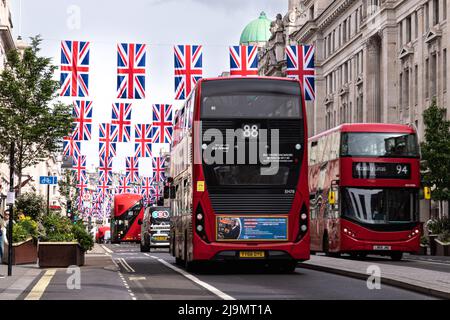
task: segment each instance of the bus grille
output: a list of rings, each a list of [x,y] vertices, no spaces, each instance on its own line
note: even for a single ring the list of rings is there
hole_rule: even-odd
[[[294,194],[210,194],[209,196],[213,208],[216,214],[286,214],[290,211],[294,197]]]

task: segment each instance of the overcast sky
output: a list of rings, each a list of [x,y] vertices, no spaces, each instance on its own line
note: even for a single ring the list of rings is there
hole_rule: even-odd
[[[82,145],[82,153],[88,154],[88,165],[98,164],[98,123],[111,121],[111,104],[116,101],[116,44],[123,42],[147,43],[147,71],[146,88],[147,98],[143,100],[133,100],[132,123],[151,123],[151,103],[170,103],[177,109],[181,104],[174,101],[173,58],[173,46],[177,44],[203,44],[203,77],[216,76],[229,69],[228,46],[238,44],[241,32],[248,22],[259,17],[260,11],[265,11],[269,19],[273,20],[277,13],[286,13],[289,0],[104,0],[11,0],[12,6],[15,38],[20,33],[25,40],[39,33],[43,38],[42,55],[53,57],[55,64],[60,65],[60,40],[82,40],[91,42],[90,71],[90,98],[94,103],[93,141]],[[119,144],[118,149],[118,158],[113,161],[115,170],[124,169],[124,156],[133,154],[133,144]],[[140,172],[149,175],[147,162],[144,160],[140,162]],[[64,98],[64,102],[71,103],[72,99]]]

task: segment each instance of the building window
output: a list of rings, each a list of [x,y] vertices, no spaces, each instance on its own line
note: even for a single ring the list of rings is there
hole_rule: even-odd
[[[429,6],[427,2],[424,7],[424,12],[425,26],[425,30],[423,31],[427,32],[429,28]]]
[[[443,20],[446,20],[447,18],[447,0],[443,0],[443,9],[442,7],[443,13]]]
[[[437,25],[439,22],[439,0],[433,0],[433,25]]]
[[[447,90],[447,83],[448,79],[447,72],[447,49],[444,49],[443,52],[443,86],[445,93]]]
[[[349,105],[349,123],[352,123],[353,122],[352,115],[352,102],[350,102]]]
[[[346,19],[343,23],[343,43],[346,43],[347,41],[347,21]]]
[[[411,16],[410,16],[406,18],[406,43],[412,42],[411,41]]]
[[[309,10],[310,19],[313,20],[314,18],[314,5],[312,5]]]
[[[416,105],[418,105],[418,97],[419,83],[418,78],[419,80],[418,73],[418,65],[415,65],[414,77],[414,88],[415,86],[414,95],[414,100]]]
[[[431,67],[430,74],[433,75],[431,79],[431,97],[435,97],[436,95],[437,87],[436,83],[437,85],[437,54],[433,54],[431,58]]]
[[[417,39],[418,37],[418,25],[419,27],[418,21],[418,17],[417,13],[418,12],[414,13],[414,39]]]
[[[427,98],[429,98],[429,88],[430,84],[429,71],[430,66],[429,63],[429,59],[427,58],[425,62],[425,96]]]
[[[402,20],[399,24],[399,42],[401,46],[404,44],[403,41],[403,22]]]
[[[404,86],[403,77],[403,73],[400,73],[399,80],[399,85],[400,83],[399,90],[399,102],[400,110],[398,111],[402,112],[403,106],[403,97],[404,99],[403,90]]]

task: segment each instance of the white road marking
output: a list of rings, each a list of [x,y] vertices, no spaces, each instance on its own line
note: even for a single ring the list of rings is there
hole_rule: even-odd
[[[167,267],[179,273],[188,279],[204,288],[224,300],[236,300],[236,299],[211,285],[201,280],[189,273],[179,268],[174,266],[166,261],[155,256],[150,256],[150,257],[155,259]]]
[[[128,264],[124,258],[119,258],[119,259],[122,263],[122,265],[126,268],[124,269],[128,269],[126,270],[133,273],[135,273],[135,270]]]
[[[146,280],[146,277],[145,276],[135,277],[133,276],[128,278],[130,279],[128,280],[133,281],[139,281]]]
[[[105,245],[102,244],[101,247],[108,253],[113,253],[113,251],[105,246]]]
[[[56,273],[56,269],[50,269],[45,272],[45,273],[41,278],[36,284],[31,291],[26,297],[25,300],[40,300],[51,280],[55,274]]]

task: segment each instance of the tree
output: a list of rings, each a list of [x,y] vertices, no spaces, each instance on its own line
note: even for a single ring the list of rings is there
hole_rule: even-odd
[[[46,202],[43,196],[38,195],[34,193],[26,193],[21,195],[16,199],[14,212],[17,214],[23,213],[26,217],[27,216],[31,217],[34,221],[40,221],[41,218],[46,210]]]
[[[446,120],[446,109],[437,107],[436,99],[431,105],[423,114],[425,127],[425,139],[421,146],[423,163],[422,167],[423,173],[423,180],[425,184],[434,188],[432,192],[432,199],[441,202],[450,200],[450,121]]]
[[[18,177],[18,185],[17,194],[20,195],[23,169],[37,164],[48,158],[53,153],[61,150],[62,137],[68,135],[72,124],[71,107],[56,100],[58,96],[59,82],[53,79],[54,73],[57,67],[52,64],[50,58],[39,56],[41,41],[40,35],[30,39],[32,44],[22,52],[15,50],[8,52],[6,67],[0,75],[0,161],[8,159],[11,142],[15,144],[15,172]]]

